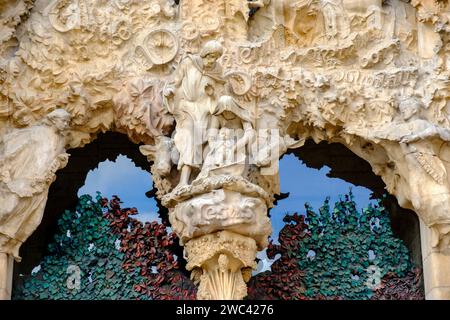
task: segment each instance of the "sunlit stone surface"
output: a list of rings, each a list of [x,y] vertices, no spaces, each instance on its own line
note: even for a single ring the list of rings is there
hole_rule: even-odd
[[[426,294],[431,299],[450,299],[450,189],[450,120],[448,112],[450,63],[448,38],[450,9],[446,2],[416,0],[409,3],[397,0],[329,1],[301,2],[294,0],[200,0],[180,1],[179,6],[170,0],[137,1],[71,0],[2,0],[0,7],[0,297],[9,298],[12,258],[19,260],[18,249],[40,223],[50,185],[57,170],[67,163],[66,149],[82,147],[93,140],[99,132],[114,131],[127,134],[131,141],[143,144],[140,151],[148,157],[159,197],[169,209],[172,223],[187,248],[189,265],[199,286],[199,298],[243,298],[253,263],[257,250],[262,250],[271,231],[266,213],[279,189],[278,158],[290,148],[299,147],[307,139],[340,143],[368,162],[403,207],[414,210],[421,220]],[[198,257],[191,241],[204,241],[205,259]],[[218,278],[231,280],[232,286],[218,285],[220,293],[211,289]]]

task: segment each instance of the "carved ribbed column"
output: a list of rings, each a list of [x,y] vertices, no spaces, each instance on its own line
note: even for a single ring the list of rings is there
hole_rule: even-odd
[[[268,237],[272,231],[270,220],[267,216],[268,195],[264,190],[241,177],[231,176],[218,176],[209,178],[198,184],[177,188],[171,193],[163,197],[163,204],[169,208],[169,217],[174,230],[180,238],[181,244],[185,246],[185,255],[188,262],[187,270],[192,271],[191,277],[199,287],[197,299],[234,300],[243,299],[247,294],[246,282],[250,279],[252,270],[256,267],[255,259],[258,251],[264,249],[267,245]]]
[[[199,287],[197,297],[200,300],[239,300],[247,296],[247,290],[246,283],[250,278],[252,269],[256,267],[255,261],[257,249],[255,240],[232,232],[222,231],[217,233],[205,235],[191,240],[185,245],[186,254],[188,259],[187,270],[192,271],[191,277]]]

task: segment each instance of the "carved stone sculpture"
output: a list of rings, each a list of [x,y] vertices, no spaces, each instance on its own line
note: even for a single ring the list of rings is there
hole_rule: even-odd
[[[200,168],[203,161],[203,146],[206,141],[206,132],[211,121],[210,110],[213,109],[218,102],[219,91],[217,87],[223,84],[222,71],[217,61],[223,52],[222,46],[216,40],[206,43],[199,56],[187,56],[181,63],[176,73],[173,83],[167,86],[164,93],[166,96],[174,100],[166,103],[169,110],[175,117],[177,124],[174,139],[175,144],[180,154],[180,158],[178,164],[178,169],[181,170],[180,186],[187,185],[191,176],[191,172],[193,168]]]
[[[211,120],[207,133],[208,137],[207,154],[204,160],[201,171],[197,179],[193,181],[194,184],[212,175],[219,175],[223,174],[230,175],[244,176],[248,163],[248,156],[250,152],[250,143],[255,139],[255,134],[253,122],[248,112],[236,103],[231,96],[222,96],[216,105],[210,110]]]
[[[315,0],[311,1],[285,0],[182,1],[162,0],[138,1],[2,0],[0,4],[0,201],[0,242],[0,262],[0,294],[8,298],[10,290],[1,286],[9,282],[12,254],[18,259],[18,248],[39,223],[49,186],[57,169],[65,164],[64,148],[79,148],[94,140],[99,132],[114,131],[126,134],[149,159],[158,197],[169,210],[170,220],[185,245],[190,268],[200,286],[199,298],[242,298],[256,251],[264,248],[270,229],[270,222],[265,214],[279,192],[278,159],[290,148],[299,147],[308,139],[342,144],[367,161],[402,207],[414,210],[420,218],[426,292],[427,298],[450,299],[450,248],[450,180],[448,174],[450,167],[450,38],[449,5],[446,1]],[[62,111],[51,113],[56,109],[63,109],[71,116],[70,126],[61,125]],[[25,163],[35,169],[33,174],[20,166]]]
[[[68,160],[68,155],[65,151],[65,135],[68,128],[70,117],[66,111],[59,109],[47,115],[41,122],[31,127],[15,130],[4,136],[0,148],[0,198],[2,205],[0,209],[0,252],[10,254],[20,261],[19,252],[20,246],[39,225],[43,214],[47,198],[49,185],[54,181],[56,171],[66,165]]]
[[[209,234],[193,240],[186,244],[186,250],[188,262],[187,269],[192,271],[192,277],[195,282],[199,284],[199,291],[196,297],[201,300],[236,300],[243,299],[247,294],[245,282],[249,281],[252,269],[256,267],[254,260],[256,257],[256,245],[254,240],[248,237],[244,237],[228,231],[223,231],[213,234]]]

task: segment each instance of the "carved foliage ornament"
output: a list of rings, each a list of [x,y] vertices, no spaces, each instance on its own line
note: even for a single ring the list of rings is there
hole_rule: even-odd
[[[206,0],[181,1],[177,6],[174,1],[96,0],[35,0],[33,11],[31,1],[0,1],[0,54],[0,155],[8,154],[8,140],[13,132],[21,133],[41,129],[43,120],[55,109],[63,109],[70,113],[70,127],[63,139],[58,133],[47,134],[71,147],[79,147],[93,140],[99,132],[113,130],[126,133],[133,142],[145,144],[141,149],[153,163],[154,180],[163,204],[170,208],[174,225],[179,222],[180,233],[185,233],[186,246],[196,239],[216,237],[229,218],[244,217],[242,225],[254,221],[255,230],[236,227],[231,232],[247,239],[235,241],[227,253],[218,247],[211,250],[211,263],[202,261],[191,267],[201,269],[204,297],[211,297],[211,285],[218,273],[232,272],[237,286],[243,288],[238,272],[245,273],[252,263],[239,257],[244,253],[252,257],[264,244],[263,238],[270,232],[264,211],[271,206],[274,194],[279,192],[277,162],[281,154],[309,139],[341,143],[369,162],[403,206],[415,210],[427,226],[437,229],[434,246],[444,243],[450,221],[449,143],[450,139],[449,99],[450,60],[448,56],[449,4],[442,2],[365,0],[361,1],[248,1],[238,0],[217,2]],[[37,205],[29,217],[39,217],[44,209],[31,199],[17,195],[21,201],[11,204],[5,217],[28,202]],[[21,178],[10,173],[21,164],[11,158],[2,174],[18,186]],[[267,133],[275,129],[282,144],[268,142]],[[43,172],[34,182],[45,181],[42,195],[48,190],[48,180]],[[15,241],[24,241],[31,231],[26,229]],[[218,202],[215,208],[198,203],[214,200]],[[46,153],[50,157],[47,172],[58,155]],[[251,162],[252,148],[256,148],[257,161]],[[222,137],[225,145],[215,142],[214,136]],[[186,218],[189,211],[199,222]],[[60,147],[57,154],[64,154],[65,147]],[[253,244],[239,247],[238,242]],[[215,135],[203,129],[214,129]],[[225,197],[214,197],[223,191]],[[279,147],[270,155],[273,146]]]

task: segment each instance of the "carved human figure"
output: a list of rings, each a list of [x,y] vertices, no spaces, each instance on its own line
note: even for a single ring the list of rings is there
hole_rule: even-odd
[[[48,194],[48,188],[55,178],[55,172],[66,165],[69,156],[65,151],[66,140],[65,136],[68,128],[70,117],[69,113],[62,109],[58,109],[48,114],[40,123],[23,129],[17,129],[5,135],[0,143],[0,252],[11,254],[19,261],[19,247],[37,227],[41,221]]]
[[[436,182],[442,184],[446,177],[445,168],[435,154],[432,143],[428,143],[428,139],[439,138],[445,141],[450,141],[450,130],[437,126],[422,118],[420,112],[423,107],[421,102],[416,97],[400,97],[398,105],[399,113],[393,123],[387,123],[368,131],[367,137],[374,140],[386,140],[399,142],[406,154],[418,152],[422,154],[424,161],[429,161],[434,163],[433,167],[437,170],[434,173],[428,172]]]
[[[430,138],[438,137],[445,141],[450,140],[450,130],[435,125],[422,117],[420,113],[423,106],[421,102],[416,97],[400,97],[398,105],[399,113],[393,123],[389,123],[379,127],[376,129],[371,131],[370,135],[372,138],[385,139],[399,142],[403,144],[409,144]]]
[[[243,175],[248,163],[246,160],[249,153],[249,144],[255,136],[253,122],[248,111],[243,108],[230,96],[221,96],[217,105],[210,110],[212,115],[211,124],[208,130],[208,151],[200,173],[198,177],[194,183],[203,179],[211,175]]]
[[[423,106],[419,99],[412,97],[401,97],[398,105],[399,113],[393,123],[388,123],[373,129],[365,131],[361,130],[359,134],[373,141],[381,143],[395,162],[398,173],[402,178],[400,183],[407,183],[405,187],[397,186],[388,186],[392,189],[408,190],[408,196],[414,209],[418,212],[427,226],[431,227],[433,246],[438,246],[441,241],[450,233],[450,214],[449,210],[450,202],[450,191],[448,181],[449,179],[445,163],[438,157],[436,148],[441,147],[443,141],[450,141],[450,130],[431,123],[421,117],[421,110]],[[404,202],[404,195],[397,195],[400,205],[408,206],[408,203]]]
[[[334,40],[346,38],[350,32],[350,25],[342,0],[320,0],[316,1],[302,0],[292,0],[270,1],[260,0],[259,2],[264,2],[260,5],[254,5],[264,7],[264,3],[267,9],[260,14],[258,11],[257,15],[271,17],[268,19],[262,19],[258,17],[259,25],[272,26],[283,25],[301,37],[314,37],[318,36],[317,32],[323,30],[327,43]],[[307,39],[307,43],[311,44],[315,39]],[[318,25],[323,23],[323,29]],[[270,15],[266,14],[270,11]],[[269,20],[273,20],[271,24]]]
[[[448,246],[450,242],[450,212],[448,208],[450,204],[450,195],[448,169],[445,162],[439,157],[435,149],[436,144],[432,140],[439,140],[439,146],[442,146],[442,141],[450,142],[450,130],[430,123],[428,121],[418,118],[418,107],[413,109],[409,103],[409,113],[405,110],[401,110],[405,115],[411,119],[410,122],[413,126],[412,131],[401,139],[402,146],[406,146],[406,152],[414,155],[413,159],[420,164],[424,172],[433,179],[435,183],[432,188],[422,188],[423,182],[420,175],[414,174],[410,175],[417,178],[409,183],[414,190],[415,196],[422,201],[414,200],[418,203],[414,206],[422,208],[421,201],[427,202],[425,219],[427,223],[431,228],[431,243],[433,247],[437,247],[443,252],[449,252]],[[414,168],[410,168],[412,173]]]
[[[343,5],[342,0],[322,0],[318,1],[298,0],[255,0],[249,2],[249,7],[258,9],[249,23],[249,36],[251,40],[261,40],[265,37],[270,35],[278,26],[282,25],[302,38],[301,40],[307,44],[312,44],[318,36],[318,32],[324,30],[324,36],[327,43],[336,42],[340,39],[345,39],[350,33],[350,23],[346,12]],[[323,24],[323,29],[318,25]]]
[[[180,154],[178,168],[181,172],[179,186],[188,185],[193,168],[201,168],[203,161],[204,144],[207,142],[206,131],[210,124],[211,118],[210,110],[215,109],[220,95],[220,87],[223,86],[222,70],[220,64],[216,61],[223,55],[223,47],[218,41],[209,41],[204,46],[199,55],[189,55],[184,58],[177,69],[173,83],[169,84],[164,90],[165,102],[170,113],[174,115],[176,122],[176,129],[174,137],[174,143]]]

